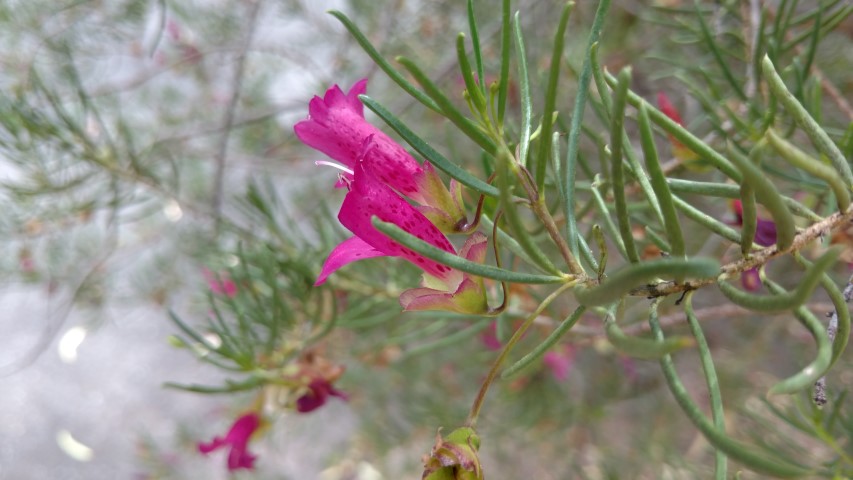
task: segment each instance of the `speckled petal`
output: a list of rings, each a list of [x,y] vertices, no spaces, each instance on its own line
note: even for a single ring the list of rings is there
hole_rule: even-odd
[[[329,275],[346,265],[356,261],[379,256],[385,256],[386,254],[376,249],[357,237],[351,237],[338,245],[334,248],[327,258],[323,266],[320,274],[315,283],[315,286],[323,284]]]
[[[393,223],[404,230],[436,247],[455,254],[455,249],[443,234],[421,213],[388,187],[373,177],[360,162],[355,168],[354,180],[341,208],[338,217],[341,223],[358,237],[374,248],[390,256],[400,256],[408,260],[429,274],[446,282],[450,282],[461,273],[424,257],[396,243],[375,229],[370,221],[374,215],[383,221]]]

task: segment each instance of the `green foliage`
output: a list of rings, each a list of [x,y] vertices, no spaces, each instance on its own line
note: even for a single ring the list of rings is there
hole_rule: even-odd
[[[530,462],[552,475],[661,477],[669,469],[722,479],[738,468],[778,477],[845,477],[853,468],[849,401],[841,388],[850,323],[850,289],[839,289],[836,264],[850,253],[828,248],[830,232],[843,232],[851,219],[853,116],[847,101],[850,69],[833,68],[821,45],[830,40],[850,47],[850,39],[833,37],[853,9],[841,1],[719,2],[654,2],[635,14],[620,2],[519,4],[470,1],[427,2],[420,17],[401,2],[350,2],[351,9],[328,12],[341,27],[344,57],[327,65],[335,79],[316,79],[315,92],[334,82],[346,90],[347,67],[360,76],[370,65],[387,77],[371,78],[371,93],[358,99],[419,155],[463,188],[473,220],[458,231],[467,235],[478,228],[490,237],[493,253],[482,265],[438,248],[396,224],[373,218],[373,227],[406,249],[459,271],[485,278],[490,304],[503,303],[481,318],[442,312],[401,313],[397,297],[418,283],[417,272],[398,259],[379,258],[348,266],[315,287],[323,260],[344,235],[334,215],[338,201],[327,177],[321,187],[300,185],[308,155],[296,149],[275,118],[285,107],[270,105],[269,90],[283,64],[259,59],[251,43],[260,18],[305,12],[303,4],[240,6],[238,13],[196,15],[193,4],[123,2],[103,18],[116,18],[114,28],[90,39],[82,29],[53,36],[39,25],[46,11],[68,21],[82,21],[81,13],[40,4],[16,10],[0,6],[0,23],[23,23],[46,40],[43,60],[26,65],[27,77],[0,93],[0,155],[15,173],[0,185],[10,213],[0,231],[11,238],[33,224],[100,218],[113,235],[102,243],[116,249],[130,224],[147,223],[154,236],[168,233],[171,223],[154,221],[163,211],[193,214],[176,250],[210,269],[207,295],[188,305],[161,294],[178,333],[172,342],[229,377],[220,385],[167,384],[197,393],[253,392],[278,413],[294,410],[293,397],[305,393],[297,372],[316,357],[350,367],[341,380],[365,426],[359,431],[374,462],[400,443],[423,454],[437,427],[455,425],[477,434],[481,445],[443,446],[476,457],[486,475],[529,476]],[[92,80],[94,42],[117,38],[157,18],[159,33],[137,49],[173,55],[161,71],[175,82],[118,88]],[[241,45],[229,75],[211,65],[211,51]],[[273,152],[276,158],[238,180],[232,160],[243,154],[258,161]],[[810,334],[805,340],[787,334],[769,314],[778,312],[798,319]],[[645,393],[653,393],[644,422],[606,423],[643,404]],[[685,456],[684,439],[697,430],[714,450]],[[747,412],[732,407],[768,391],[784,397]],[[582,453],[562,464],[566,448],[548,449],[558,442],[578,446],[577,435],[591,438]],[[166,14],[198,33],[197,41],[167,30]],[[773,435],[768,440],[732,426],[747,419]],[[831,299],[832,321],[827,326],[817,315],[823,292]],[[221,94],[215,78],[234,78],[218,108],[205,103]],[[652,90],[664,90],[685,118],[652,99]],[[684,416],[675,420],[659,385],[665,384]],[[755,372],[782,377],[767,388],[752,381]],[[733,282],[760,268],[760,286]],[[233,175],[244,194],[230,197],[224,181]],[[19,259],[32,254],[32,238],[16,244]],[[774,245],[756,240],[772,222]],[[711,419],[694,398],[707,392]],[[736,215],[719,199],[740,200]],[[817,407],[826,388],[832,393],[828,407]],[[294,111],[304,118],[307,101]],[[499,354],[486,348],[500,342]]]

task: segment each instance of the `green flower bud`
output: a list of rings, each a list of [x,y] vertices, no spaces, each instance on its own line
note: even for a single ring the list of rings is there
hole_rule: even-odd
[[[471,427],[459,427],[443,439],[437,432],[436,442],[429,456],[424,457],[424,471],[421,480],[480,480],[484,478],[477,453],[480,445],[479,437]]]

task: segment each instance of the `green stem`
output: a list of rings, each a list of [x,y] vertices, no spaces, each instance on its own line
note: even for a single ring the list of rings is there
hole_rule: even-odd
[[[691,332],[696,340],[696,344],[706,381],[708,389],[714,427],[721,432],[725,432],[725,416],[719,383],[710,349],[699,322],[692,307],[692,298],[695,291],[687,292],[684,302],[685,306],[685,312]],[[723,451],[715,449],[715,480],[726,480],[727,458]]]
[[[853,187],[853,172],[843,154],[829,136],[811,116],[787,88],[768,56],[766,54],[762,61],[763,71],[770,90],[809,137],[819,152],[827,156],[848,188]]]
[[[564,202],[564,212],[566,219],[566,237],[571,252],[577,257],[578,251],[578,239],[579,233],[575,216],[575,192],[576,164],[579,151],[581,127],[592,74],[592,65],[589,55],[590,49],[598,40],[612,0],[600,0],[595,15],[586,45],[584,63],[578,83],[578,91],[573,109],[568,137],[568,143],[565,164],[562,170],[565,195]]]
[[[638,263],[639,259],[628,214],[625,194],[623,156],[623,133],[626,98],[631,79],[631,69],[627,67],[619,73],[618,82],[614,94],[614,100],[611,115],[611,144],[612,188],[617,219],[621,236],[629,262]]]
[[[679,378],[671,355],[665,355],[659,362],[668,386],[676,401],[682,410],[713,446],[757,472],[785,478],[791,478],[810,474],[810,471],[781,459],[771,457],[742,442],[735,440],[716,428],[705,416],[698,405],[694,403],[685,387]],[[649,318],[649,322],[655,338],[661,341],[665,339],[657,316],[655,300]]]
[[[474,428],[489,388],[497,376],[499,370],[508,355],[533,323],[550,304],[562,294],[572,287],[573,283],[566,283],[553,292],[547,297],[540,304],[525,320],[523,324],[519,327],[508,341],[496,359],[482,384],[471,408],[465,425]]]

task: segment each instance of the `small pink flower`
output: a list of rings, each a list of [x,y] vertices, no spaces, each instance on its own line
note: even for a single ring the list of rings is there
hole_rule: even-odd
[[[483,312],[487,310],[484,287],[482,278],[470,276],[429,259],[395,242],[374,228],[370,220],[375,216],[383,221],[393,223],[407,232],[436,247],[453,254],[457,253],[452,244],[428,218],[368,172],[361,161],[356,164],[347,194],[338,216],[341,224],[356,235],[338,245],[329,255],[315,284],[320,286],[335,270],[355,261],[380,256],[396,256],[404,258],[424,271],[425,275],[424,287],[404,292],[400,299],[401,305],[407,310],[437,309],[468,313]],[[477,262],[485,261],[487,238],[478,232],[470,237],[460,253],[464,258]]]
[[[261,423],[259,416],[256,412],[249,412],[239,417],[233,424],[225,436],[226,437],[215,437],[210,443],[198,443],[198,450],[205,455],[213,451],[223,447],[229,448],[228,459],[227,463],[229,471],[237,470],[242,468],[249,469],[254,469],[253,465],[256,458],[257,457],[248,452],[248,443],[251,437],[259,427]]]
[[[543,359],[543,363],[551,372],[555,380],[559,381],[563,381],[567,380],[573,366],[576,353],[574,348],[570,345],[566,344],[559,349],[550,351],[544,354]]]
[[[663,113],[678,125],[683,126],[683,122],[679,112],[672,103],[667,95],[663,92],[659,92],[657,99],[658,106]],[[674,157],[684,162],[691,162],[696,160],[700,157],[673,136],[669,134],[669,138],[672,149],[672,153]]]
[[[348,397],[345,393],[334,388],[330,382],[321,378],[316,378],[308,386],[309,391],[297,399],[295,406],[297,411],[301,413],[306,413],[311,412],[324,405],[330,396],[334,396],[347,401]]]
[[[777,239],[777,231],[775,223],[771,220],[767,220],[760,217],[757,218],[757,227],[754,242],[759,245],[764,246],[770,246],[775,244]],[[732,207],[736,217],[735,225],[742,226],[743,222],[743,212],[742,203],[739,199],[732,202]]]
[[[316,96],[309,102],[309,119],[296,123],[294,130],[298,138],[305,144],[322,152],[351,169],[359,158],[366,140],[372,136],[376,145],[376,154],[375,161],[368,164],[367,169],[380,180],[405,195],[416,200],[420,198],[415,180],[423,171],[420,165],[406,150],[377,128],[364,119],[363,106],[358,96],[366,92],[367,79],[362,79],[354,84],[346,95],[337,84],[329,88],[323,98]]]
[[[327,155],[351,170],[363,158],[365,170],[380,181],[425,207],[425,214],[432,219],[440,221],[439,227],[445,231],[451,231],[466,222],[461,197],[461,188],[453,181],[449,192],[428,162],[422,167],[405,149],[364,118],[363,106],[358,96],[366,91],[367,79],[362,79],[354,84],[346,95],[337,84],[328,89],[323,98],[316,96],[309,102],[309,118],[294,125],[294,133],[305,144]],[[364,154],[369,149],[370,155]]]
[[[483,331],[480,335],[480,340],[488,350],[496,351],[502,349],[502,344],[497,337],[497,322],[493,321],[486,330]]]
[[[766,246],[775,245],[777,238],[777,231],[775,223],[771,220],[768,220],[758,217],[754,242],[759,245]],[[741,281],[742,285],[746,290],[753,291],[760,290],[762,285],[757,267],[741,273]],[[736,216],[735,224],[739,226],[743,225],[743,212],[742,203],[739,199],[732,202],[732,208]]]
[[[212,272],[205,267],[202,272],[212,293],[219,295],[224,295],[231,298],[235,297],[237,293],[237,285],[226,274],[217,274]]]

